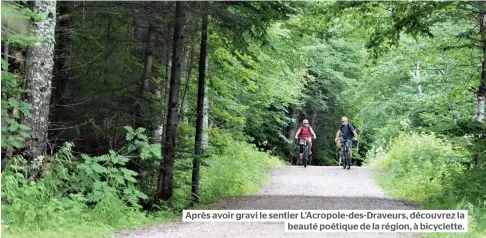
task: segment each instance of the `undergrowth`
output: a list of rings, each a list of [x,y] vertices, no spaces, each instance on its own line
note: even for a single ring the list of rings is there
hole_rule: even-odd
[[[80,158],[73,156],[72,143],[66,143],[51,159],[52,163],[40,179],[29,178],[29,171],[39,169],[39,165],[28,163],[19,156],[10,161],[2,175],[2,234],[6,237],[111,237],[114,232],[127,229],[179,219],[181,210],[187,208],[190,203],[190,170],[176,169],[174,195],[169,201],[158,204],[156,212],[147,213],[142,210],[140,201],[148,198],[139,188],[139,174],[125,167],[131,157],[136,156],[145,160],[160,161],[160,147],[148,143],[143,129],[133,130],[127,126],[127,140],[131,143],[118,152],[112,151],[105,155],[94,157],[84,155]],[[253,146],[247,143],[229,140],[223,148],[219,146],[219,151],[206,158],[201,170],[201,203],[207,203],[233,196],[246,195],[257,192],[266,179],[266,170],[284,163],[264,152],[260,152]],[[191,159],[176,159],[177,167],[190,163]]]
[[[260,151],[253,145],[245,142],[232,139],[231,134],[220,131],[219,133],[212,136],[212,140],[216,142],[208,148],[208,153],[204,156],[200,174],[200,204],[206,204],[223,199],[236,196],[242,196],[254,194],[259,190],[269,177],[266,172],[273,167],[283,166],[284,162],[277,157],[273,156],[266,152]],[[162,204],[166,210],[176,211],[178,215],[184,209],[189,207],[191,203],[191,195],[192,158],[181,159],[176,160],[176,168],[181,168],[176,171],[174,182],[175,189],[174,194],[168,203]]]
[[[432,135],[410,133],[401,135],[391,140],[389,148],[372,150],[368,155],[368,164],[372,169],[385,171],[378,176],[378,182],[391,196],[419,202],[423,209],[444,210],[468,210],[469,216],[468,233],[427,233],[427,237],[486,237],[486,192],[485,188],[486,180],[486,170],[485,166],[473,167],[467,164],[470,159],[468,152],[458,147],[453,147],[448,141],[437,138]]]

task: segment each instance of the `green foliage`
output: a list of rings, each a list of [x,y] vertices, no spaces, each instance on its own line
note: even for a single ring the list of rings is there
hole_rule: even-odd
[[[200,202],[205,204],[231,197],[248,195],[256,193],[267,180],[267,172],[270,168],[283,165],[282,161],[266,152],[258,151],[255,146],[242,141],[238,141],[231,138],[231,134],[222,132],[212,135],[212,140],[218,142],[211,145],[207,152],[210,155],[204,158],[201,168],[200,195]],[[192,168],[192,159],[179,158],[176,162],[176,166],[175,189],[173,196],[168,203],[161,203],[164,208],[179,211],[186,208],[190,204],[191,194],[191,170],[182,168]]]
[[[242,196],[256,193],[267,179],[266,172],[269,168],[284,165],[279,159],[264,152],[258,152],[255,147],[246,143],[235,141],[225,149],[222,155],[214,156],[208,160],[209,167],[203,167],[201,174],[201,201],[205,203],[235,196]]]
[[[125,126],[126,134],[126,140],[131,143],[126,146],[126,153],[130,153],[138,150],[140,154],[140,158],[143,160],[161,160],[161,144],[150,144],[147,137],[144,133],[145,133],[145,128],[138,128],[135,130],[129,126]]]
[[[2,23],[2,43],[4,42],[12,45],[16,44],[22,47],[26,47],[30,45],[34,44],[40,41],[40,40],[34,37],[29,36],[28,29],[29,29],[30,19],[34,20],[44,18],[41,14],[34,12],[29,8],[22,5],[18,3],[9,2],[5,2],[1,7]]]
[[[6,151],[21,148],[24,140],[29,136],[28,132],[30,128],[19,123],[21,117],[31,117],[30,108],[31,110],[31,105],[20,99],[21,95],[27,91],[20,89],[19,81],[16,75],[11,74],[7,72],[7,62],[2,58],[1,62],[2,64],[2,70],[1,91],[2,95],[1,102],[1,116],[2,120],[1,139],[2,150]]]
[[[130,156],[136,152],[145,160],[160,160],[160,145],[148,144],[143,127],[135,130],[126,126],[126,138],[130,143],[118,152],[111,151],[107,154],[93,157],[83,154],[81,163],[72,153],[73,143],[66,143],[51,159],[52,163],[41,180],[33,180],[27,176],[30,169],[22,158],[16,156],[2,174],[2,228],[4,233],[17,237],[29,237],[35,234],[39,237],[87,237],[91,236],[108,237],[113,231],[143,224],[150,224],[174,218],[172,211],[179,211],[188,207],[191,198],[190,187],[192,159],[176,159],[176,170],[175,189],[173,197],[168,203],[162,203],[157,206],[167,210],[150,215],[141,212],[140,200],[148,199],[145,194],[139,191],[136,172],[125,168]],[[245,142],[234,140],[227,131],[214,134],[212,146],[208,151],[212,155],[204,159],[201,175],[201,202],[207,203],[233,196],[248,195],[256,192],[266,180],[266,172],[269,168],[282,165],[279,159],[264,152],[259,152],[256,147]],[[78,233],[84,229],[88,231]]]
[[[249,46],[255,42],[261,42],[260,46],[268,43],[267,34],[268,27],[277,20],[284,20],[288,19],[290,15],[296,13],[296,9],[293,3],[285,2],[247,2],[243,1],[237,2],[230,2],[220,3],[216,2],[211,4],[210,10],[210,14],[213,18],[217,30],[224,39],[224,47],[232,52],[243,52],[248,55],[255,55],[254,51],[249,50]]]
[[[271,154],[283,155],[291,161],[299,151],[289,135],[303,118],[310,119],[318,136],[313,146],[318,165],[336,165],[338,156],[333,139],[341,117],[346,116],[361,130],[360,151],[353,151],[353,158],[362,158],[367,150],[372,167],[386,171],[385,189],[397,196],[417,200],[429,208],[467,208],[472,214],[473,230],[484,230],[484,168],[466,169],[462,164],[476,152],[485,153],[485,125],[473,124],[475,95],[469,88],[477,86],[482,52],[475,45],[479,37],[471,11],[479,7],[477,3],[415,2],[318,3],[262,2],[216,2],[210,4],[207,77],[209,97],[209,146],[202,158],[200,200],[206,203],[230,197],[255,193],[265,180],[265,170],[283,163]],[[77,79],[72,85],[73,115],[69,122],[75,132],[61,130],[59,141],[76,141],[76,150],[86,153],[79,157],[70,143],[65,144],[56,154],[30,164],[15,155],[2,175],[2,228],[9,234],[31,237],[38,234],[52,237],[107,236],[115,229],[154,221],[153,217],[140,212],[142,206],[148,208],[154,195],[162,152],[160,144],[150,144],[143,128],[122,127],[135,121],[145,127],[150,135],[155,127],[162,124],[167,82],[170,78],[170,58],[174,3],[127,4],[87,2],[82,7],[66,4],[70,31],[75,32],[69,40],[58,36],[62,44],[73,47],[68,69],[56,69],[56,73],[66,70]],[[198,55],[200,4],[188,7],[184,45],[183,78],[189,78],[185,116],[180,122],[175,164],[174,195],[169,201],[156,204],[152,210],[163,210],[162,215],[188,208],[191,196],[190,191],[197,84],[195,56],[192,60],[187,57]],[[29,129],[18,123],[20,117],[29,116],[30,105],[19,100],[24,92],[19,87],[19,76],[7,73],[6,64],[2,59],[2,150],[13,151],[21,147]],[[18,32],[2,31],[2,40],[23,47],[36,41],[25,36],[28,20],[42,17],[17,4],[2,4],[2,16],[7,28]],[[150,85],[151,92],[140,93],[140,74],[144,69],[145,46],[149,19],[157,28]],[[47,165],[47,169],[41,180],[31,180],[29,170]],[[420,61],[420,82],[415,66]],[[134,112],[139,105],[142,118]],[[192,75],[185,75],[192,68]]]
[[[467,161],[463,152],[453,150],[452,146],[432,135],[418,135],[413,133],[411,134],[403,134],[390,141],[390,149],[386,154],[376,157],[371,163],[373,168],[387,171],[392,185],[399,187],[406,187],[409,189],[401,196],[407,196],[415,200],[422,201],[426,198],[448,189],[443,185],[452,178],[450,177],[456,173],[462,173],[463,167],[461,163]]]
[[[269,26],[266,39],[268,42],[267,47],[262,47],[258,41],[249,41],[248,49],[251,53],[233,52],[224,45],[224,37],[214,34],[209,36],[212,47],[208,64],[213,66],[208,74],[210,81],[209,100],[211,104],[211,116],[219,128],[232,130],[233,136],[241,137],[243,133],[251,137],[251,142],[256,144],[260,149],[273,150],[276,154],[283,152],[287,146],[282,128],[291,124],[293,119],[288,116],[290,109],[302,103],[302,89],[307,82],[304,80],[307,73],[305,65],[307,51],[305,47],[306,41],[295,37],[294,33],[288,30],[284,24],[276,23]],[[287,47],[292,44],[294,48]],[[220,143],[216,139],[214,143]]]
[[[77,163],[72,151],[73,143],[66,143],[58,152],[51,157],[52,163],[40,180],[33,180],[26,175],[30,169],[22,158],[17,157],[9,163],[2,175],[2,228],[9,232],[17,234],[24,234],[35,231],[46,232],[50,230],[66,231],[64,229],[94,226],[105,233],[115,228],[128,227],[139,224],[151,223],[150,217],[140,211],[139,201],[148,197],[137,189],[136,181],[137,172],[124,168],[129,158],[110,150],[109,154],[93,157],[82,155],[83,161]],[[130,146],[143,152],[146,141],[146,137],[140,134],[143,130],[134,130],[128,128],[127,138],[133,139],[138,137],[138,144],[134,143]]]
[[[466,134],[474,134],[476,139],[482,132],[484,127],[471,125],[475,109],[474,101],[475,95],[467,90],[476,85],[480,75],[474,66],[476,59],[482,57],[477,49],[451,49],[444,51],[445,46],[456,45],[454,32],[463,31],[471,26],[467,21],[459,21],[457,25],[446,22],[431,27],[431,32],[438,37],[433,39],[423,38],[419,40],[404,36],[399,39],[401,47],[382,55],[372,64],[361,65],[362,69],[358,80],[350,82],[351,87],[345,89],[338,97],[340,104],[346,105],[345,111],[360,129],[363,134],[360,138],[360,150],[365,150],[383,145],[403,131],[432,132],[439,136],[455,136],[460,137]],[[420,81],[417,75],[417,61],[419,65]],[[476,140],[475,145],[482,144]]]
[[[399,136],[391,140],[388,149],[379,148],[368,153],[371,168],[384,171],[379,180],[384,189],[392,195],[401,198],[408,199],[420,202],[424,209],[467,209],[470,213],[470,237],[484,233],[486,229],[484,225],[486,210],[485,202],[486,194],[484,186],[486,171],[484,167],[469,168],[464,166],[470,160],[467,152],[459,147],[454,147],[447,141],[431,135],[408,133]]]

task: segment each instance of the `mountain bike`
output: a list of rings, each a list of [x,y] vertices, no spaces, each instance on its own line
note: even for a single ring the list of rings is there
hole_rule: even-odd
[[[341,140],[341,143],[345,141],[344,146],[341,146],[340,155],[340,165],[342,162],[343,169],[346,169],[346,167],[349,171],[352,162],[351,151],[352,140],[351,139],[343,140],[345,139]]]
[[[309,154],[309,150],[308,143],[306,139],[301,138],[300,140],[299,138],[299,143],[301,146],[302,144],[304,148],[303,153],[303,155],[302,160],[303,158],[303,163],[304,167],[307,167]]]

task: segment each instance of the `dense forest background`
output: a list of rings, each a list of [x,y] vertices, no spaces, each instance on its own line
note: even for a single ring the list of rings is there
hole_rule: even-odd
[[[71,2],[14,1],[2,3],[2,228],[16,235],[45,234],[72,234],[91,226],[93,234],[163,220],[196,202],[206,203],[231,196],[249,194],[256,191],[265,180],[265,169],[285,163],[298,164],[298,148],[293,138],[302,120],[308,119],[316,132],[312,164],[316,166],[338,165],[334,138],[342,116],[347,116],[360,132],[359,150],[353,148],[356,165],[367,165],[387,172],[381,184],[397,196],[417,200],[429,208],[469,208],[474,231],[484,232],[486,220],[484,155],[486,151],[486,128],[484,124],[484,103],[486,92],[486,4],[482,2],[112,2],[79,1]]]

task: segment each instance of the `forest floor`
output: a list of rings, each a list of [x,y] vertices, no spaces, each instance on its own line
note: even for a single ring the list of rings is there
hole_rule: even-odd
[[[252,196],[238,197],[217,202],[197,209],[230,210],[371,210],[409,210],[417,208],[417,204],[392,198],[386,194],[374,181],[371,170],[360,167],[353,167],[349,170],[345,170],[340,167],[323,167],[312,166],[305,168],[301,166],[287,166],[270,170],[271,180],[264,185],[258,194]],[[246,223],[220,222],[174,222],[145,228],[133,231],[126,231],[115,234],[115,237],[208,237],[214,238],[219,237],[413,237],[411,233],[286,233],[283,222],[250,222]]]

